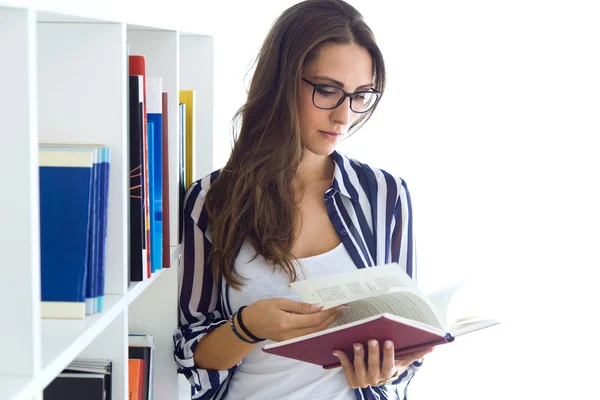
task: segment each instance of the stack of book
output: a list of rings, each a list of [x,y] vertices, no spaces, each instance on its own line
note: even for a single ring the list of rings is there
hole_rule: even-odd
[[[129,130],[130,160],[130,222],[129,226],[130,242],[130,281],[134,282],[148,280],[157,270],[170,267],[170,230],[169,211],[170,207],[169,190],[169,107],[169,93],[163,90],[162,78],[146,75],[146,61],[144,55],[129,55]],[[193,180],[194,162],[193,154],[194,142],[195,99],[196,93],[192,90],[180,90],[178,111],[179,125],[178,169],[179,189],[178,209],[179,221],[179,232],[178,243],[182,238],[182,211],[185,192]]]
[[[39,155],[40,224],[42,317],[78,319],[103,311],[104,288],[109,177],[110,173],[110,148],[103,146],[65,144],[39,144]]]
[[[77,358],[65,369],[44,389],[43,394],[44,400],[78,400],[82,399],[91,400],[111,400],[112,396],[111,385],[112,361],[105,359],[97,359]]]
[[[153,400],[154,364],[154,339],[152,335],[147,334],[131,333],[129,336],[129,390],[129,399],[134,400]]]
[[[80,319],[104,311],[107,229],[108,224],[111,153],[109,146],[88,144],[55,143],[39,145],[39,162],[42,318]],[[128,55],[128,99],[129,107],[128,126],[130,182],[128,228],[129,232],[129,260],[128,283],[149,280],[156,271],[170,267],[170,249],[171,245],[169,212],[171,205],[169,197],[169,92],[163,91],[162,78],[146,74],[145,55]],[[196,91],[182,89],[178,94],[177,110],[179,125],[178,140],[178,209],[179,221],[178,244],[182,239],[182,212],[185,193],[195,178],[193,174],[195,163],[193,155],[195,130],[195,115]]]

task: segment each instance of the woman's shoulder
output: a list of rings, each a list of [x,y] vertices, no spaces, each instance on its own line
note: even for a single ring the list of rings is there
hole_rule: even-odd
[[[400,175],[394,174],[383,168],[367,163],[355,159],[338,152],[333,155],[336,163],[339,169],[340,177],[343,182],[347,187],[346,189],[351,193],[354,189],[358,191],[359,189],[369,193],[387,197],[391,194],[395,194],[399,197],[408,191],[406,182]]]
[[[184,199],[184,213],[189,214],[195,220],[197,220],[200,214],[204,211],[205,205],[205,199],[209,189],[220,173],[220,169],[218,169],[193,182],[187,189]]]

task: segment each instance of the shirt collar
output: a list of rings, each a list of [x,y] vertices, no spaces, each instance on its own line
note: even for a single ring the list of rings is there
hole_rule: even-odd
[[[358,201],[358,192],[353,188],[349,178],[350,175],[354,175],[355,173],[351,165],[351,160],[343,154],[337,151],[334,151],[331,156],[334,162],[335,167],[334,172],[334,176],[331,188],[337,191],[341,194],[355,201]]]

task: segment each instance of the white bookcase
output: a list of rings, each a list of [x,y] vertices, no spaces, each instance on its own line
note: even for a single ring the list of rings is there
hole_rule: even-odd
[[[1,118],[0,173],[3,188],[0,203],[3,216],[0,226],[0,311],[0,400],[42,399],[43,389],[76,357],[101,357],[113,360],[112,400],[127,400],[128,367],[127,335],[130,331],[153,334],[156,347],[154,393],[155,400],[178,399],[180,381],[173,358],[172,334],[177,322],[177,279],[180,250],[178,243],[178,95],[180,88],[197,90],[196,158],[195,179],[209,173],[212,167],[213,105],[213,37],[210,26],[197,22],[211,19],[209,15],[184,17],[186,0],[175,0],[167,4],[149,6],[147,2],[47,0],[30,1],[0,0],[0,114]],[[105,312],[80,320],[49,320],[40,318],[40,276],[38,146],[39,142],[64,142],[106,144],[112,149],[109,201]],[[169,93],[169,174],[172,267],[158,272],[148,281],[127,285],[128,255],[128,206],[129,176],[128,153],[127,44],[131,54],[146,55],[146,75],[163,77],[163,90]]]

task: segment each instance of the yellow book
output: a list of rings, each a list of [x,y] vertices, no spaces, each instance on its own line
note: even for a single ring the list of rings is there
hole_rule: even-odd
[[[195,179],[194,173],[195,167],[194,151],[195,143],[195,114],[196,94],[196,90],[179,90],[179,103],[185,104],[186,109],[185,116],[186,114],[185,123],[185,152],[184,156],[185,174],[185,188],[188,189]]]

